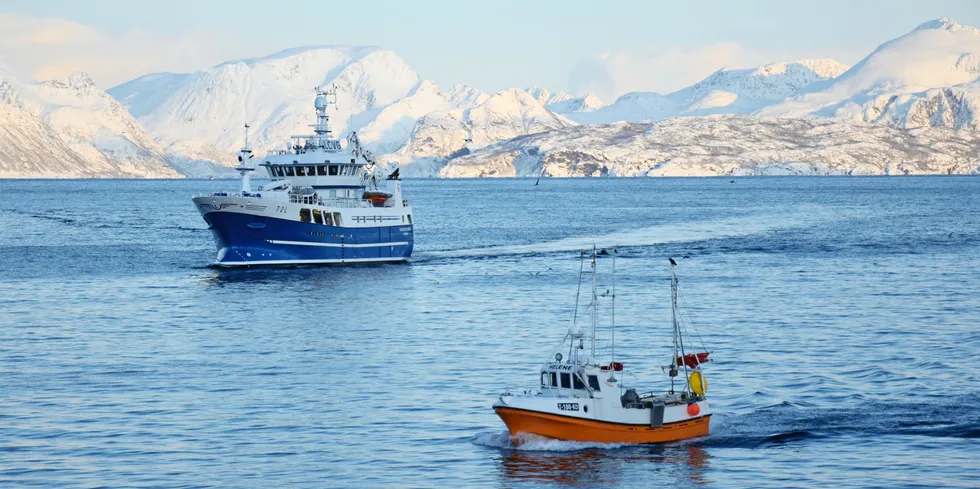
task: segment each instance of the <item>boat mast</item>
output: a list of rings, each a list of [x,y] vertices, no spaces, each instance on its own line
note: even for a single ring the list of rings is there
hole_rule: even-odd
[[[598,294],[597,296],[596,267],[596,250],[594,246],[591,259],[592,273],[592,307],[591,316],[592,338],[591,355],[594,362],[596,358],[596,342],[597,310]]]
[[[615,373],[615,308],[616,286],[615,273],[616,275],[616,249],[613,247],[612,260],[612,277],[611,322],[611,364],[613,368],[610,368],[610,376],[607,380],[614,383],[616,382]]]
[[[680,363],[684,366],[685,379],[689,379],[689,374],[684,349],[683,340],[678,322],[678,315],[677,311],[678,305],[678,292],[677,290],[678,282],[675,271],[676,262],[671,258],[669,258],[671,269],[671,285],[672,307],[672,319],[674,342],[674,354],[671,362],[676,364],[679,357]],[[676,355],[680,349],[680,356]]]
[[[253,157],[252,150],[249,146],[248,141],[248,131],[250,127],[247,123],[244,126],[244,145],[240,150],[238,157],[239,165],[234,169],[239,172],[242,178],[242,192],[246,193],[251,191],[250,186],[250,173],[255,169],[248,166],[249,160]]]

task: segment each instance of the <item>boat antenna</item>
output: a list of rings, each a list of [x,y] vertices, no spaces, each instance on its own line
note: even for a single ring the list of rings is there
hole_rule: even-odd
[[[611,347],[612,357],[611,364],[614,368],[610,368],[610,376],[608,381],[614,383],[616,382],[615,373],[615,308],[616,286],[615,273],[616,275],[616,248],[614,247],[612,251],[612,283],[611,330],[612,335],[611,342]]]

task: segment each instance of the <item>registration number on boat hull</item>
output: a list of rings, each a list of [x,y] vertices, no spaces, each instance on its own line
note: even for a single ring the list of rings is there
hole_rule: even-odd
[[[577,403],[558,403],[558,409],[564,411],[579,411],[579,404]]]

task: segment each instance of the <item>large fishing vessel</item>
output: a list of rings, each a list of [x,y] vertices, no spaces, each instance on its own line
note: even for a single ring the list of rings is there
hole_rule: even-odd
[[[600,295],[597,290],[596,261],[598,256],[594,249],[591,255],[592,277],[591,300],[587,307],[591,327],[587,330],[578,325],[578,293],[572,320],[557,352],[540,368],[540,385],[519,394],[505,392],[492,407],[507,426],[516,443],[522,433],[569,441],[612,443],[660,443],[707,435],[711,415],[706,398],[707,384],[702,372],[702,364],[708,361],[708,352],[701,344],[701,350],[692,350],[693,344],[679,315],[677,281],[674,269],[676,263],[671,259],[672,332],[673,344],[670,362],[662,368],[670,384],[669,390],[661,393],[638,393],[635,388],[628,387],[625,366],[615,360],[615,277],[611,289]],[[607,299],[612,303],[611,342],[597,352],[597,313],[600,299]],[[613,278],[615,274],[615,251],[612,252]],[[579,289],[584,275],[580,272]]]
[[[368,151],[362,148],[355,133],[351,134],[344,149],[339,140],[332,139],[327,109],[335,92],[317,89],[315,100],[316,121],[312,135],[294,136],[286,149],[270,152],[255,166],[253,152],[248,143],[248,125],[245,126],[245,143],[239,154],[238,170],[242,177],[241,191],[237,193],[220,192],[193,198],[194,202],[213,234],[218,248],[215,265],[226,267],[267,265],[334,264],[405,261],[410,257],[414,245],[412,209],[403,197],[397,168],[386,176]],[[263,168],[272,182],[251,190],[250,175],[258,168]]]

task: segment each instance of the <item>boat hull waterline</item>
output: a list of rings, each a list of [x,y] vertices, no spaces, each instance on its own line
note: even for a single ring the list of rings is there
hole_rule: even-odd
[[[494,411],[502,419],[516,443],[520,434],[530,434],[559,440],[580,442],[640,444],[663,443],[704,436],[709,434],[710,414],[703,416],[652,427],[648,425],[624,424],[591,419],[585,419],[569,416],[497,406]]]
[[[217,244],[218,253],[215,265],[221,267],[234,267],[264,265],[303,265],[402,262],[410,258],[414,244],[413,224],[400,224],[382,227],[340,227],[301,222],[258,214],[253,211],[248,213],[238,212],[233,208],[224,208],[216,212],[210,205],[211,198],[195,198],[195,202],[201,209]]]

